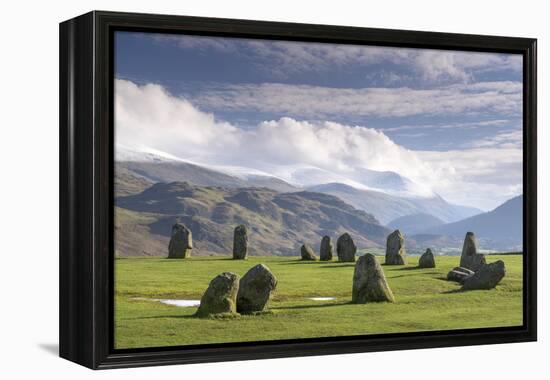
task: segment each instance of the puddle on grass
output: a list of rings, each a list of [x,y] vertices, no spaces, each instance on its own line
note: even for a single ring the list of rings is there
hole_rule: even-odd
[[[318,301],[327,301],[336,300],[336,297],[310,297],[309,300]]]
[[[200,300],[175,299],[156,299],[142,298],[138,297],[132,299],[136,300],[140,300],[153,301],[160,302],[164,304],[173,306],[182,307],[198,307],[200,304]]]

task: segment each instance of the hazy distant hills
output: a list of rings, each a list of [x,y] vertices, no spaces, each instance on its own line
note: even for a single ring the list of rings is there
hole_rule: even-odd
[[[423,232],[435,235],[458,236],[464,236],[466,232],[471,231],[475,232],[477,236],[494,241],[494,242],[504,246],[515,245],[522,246],[523,230],[523,196],[518,196],[513,198],[491,211],[474,216],[454,223],[446,224],[430,228],[426,228]]]
[[[215,253],[227,253],[231,250],[232,229],[237,223],[249,224],[256,242],[251,251],[257,254],[294,254],[303,241],[318,247],[320,238],[324,233],[334,236],[345,231],[351,232],[360,247],[384,246],[387,233],[394,229],[401,229],[407,237],[407,246],[412,250],[421,250],[430,247],[441,250],[459,249],[466,231],[475,232],[483,248],[509,250],[522,249],[522,197],[516,197],[487,214],[476,208],[451,204],[436,194],[417,195],[424,190],[397,173],[366,170],[356,174],[362,182],[354,187],[344,178],[335,178],[349,183],[331,182],[319,183],[333,175],[319,168],[305,167],[293,168],[292,184],[278,177],[241,167],[206,167],[158,152],[117,150],[115,189],[117,208],[117,231],[121,232],[117,239],[117,251],[119,255],[165,254],[171,226],[178,219],[187,224],[193,231],[198,248],[204,252]]]
[[[265,188],[230,188],[198,186],[183,182],[157,183],[141,193],[118,198],[116,217],[117,254],[121,256],[134,255],[165,255],[172,224],[178,220],[184,223],[192,230],[196,253],[230,254],[232,248],[233,228],[240,223],[249,226],[251,255],[297,255],[301,244],[306,243],[318,247],[322,236],[326,234],[335,239],[343,232],[350,232],[359,247],[382,246],[390,230],[379,223],[372,215],[357,209],[330,195],[308,192],[281,193]]]
[[[396,218],[387,225],[392,229],[398,229],[409,236],[417,233],[423,231],[430,230],[430,232],[433,228],[445,224],[442,220],[432,215],[423,213],[419,213]]]
[[[374,215],[384,224],[389,223],[400,217],[421,214],[426,214],[435,216],[445,222],[453,222],[483,212],[477,208],[454,205],[449,203],[439,196],[425,197],[400,197],[370,190],[362,190],[340,183],[329,183],[310,187],[307,190],[330,194],[336,196],[359,209],[366,210]]]

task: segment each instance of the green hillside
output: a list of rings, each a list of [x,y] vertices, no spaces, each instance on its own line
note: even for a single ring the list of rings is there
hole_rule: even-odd
[[[294,255],[304,242],[317,248],[323,235],[329,235],[335,240],[340,234],[347,232],[351,234],[359,248],[384,246],[389,229],[381,225],[372,215],[351,206],[331,195],[309,192],[280,193],[266,188],[232,188],[196,186],[183,182],[157,183],[140,193],[116,199],[115,219],[116,251],[117,256],[138,256],[143,255],[162,256],[166,255],[172,225],[177,221],[184,223],[193,233],[194,255],[223,254],[232,250],[233,228],[240,223],[248,226],[250,241],[250,255]]]

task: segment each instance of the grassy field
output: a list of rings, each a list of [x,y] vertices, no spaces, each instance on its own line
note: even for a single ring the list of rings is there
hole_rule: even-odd
[[[392,305],[387,303],[358,305],[350,304],[354,263],[322,262],[302,262],[292,257],[251,257],[245,261],[237,261],[223,257],[194,257],[189,260],[170,260],[158,258],[116,258],[115,281],[115,348],[127,348],[300,338],[489,327],[522,325],[522,257],[518,255],[490,255],[487,262],[501,259],[506,263],[507,275],[495,290],[459,292],[459,284],[445,280],[446,273],[459,262],[459,257],[436,257],[437,269],[420,269],[416,267],[418,257],[410,257],[408,266],[382,266],[396,299]],[[266,264],[278,278],[279,284],[270,305],[270,312],[253,316],[241,316],[229,319],[199,319],[192,316],[197,308],[166,305],[151,299],[183,299],[198,300],[214,276],[224,271],[232,271],[242,276],[250,268],[260,262]],[[308,297],[337,297],[331,301],[312,301]]]

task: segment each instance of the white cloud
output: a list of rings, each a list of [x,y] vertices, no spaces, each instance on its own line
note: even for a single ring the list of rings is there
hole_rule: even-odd
[[[478,73],[507,70],[520,73],[522,66],[522,55],[475,52],[373,46],[283,41],[271,41],[247,39],[194,36],[179,36],[153,35],[154,39],[171,43],[183,49],[196,49],[198,52],[212,50],[224,53],[239,54],[254,59],[259,66],[280,77],[285,77],[289,74],[311,71],[323,71],[335,66],[358,65],[363,67],[380,64],[400,65],[412,69],[426,81],[438,82],[443,81],[468,82]]]
[[[306,85],[294,85],[274,83],[227,85],[221,85],[207,89],[195,97],[196,104],[214,109],[266,112],[310,118],[328,117],[341,114],[361,116],[398,117],[421,115],[494,114],[516,116],[522,113],[522,84],[514,82],[482,82],[471,85],[455,85],[426,90],[419,90],[408,88],[364,88],[360,89],[323,87]]]
[[[239,129],[226,122],[216,120],[212,114],[202,112],[185,99],[171,96],[162,86],[153,84],[139,86],[127,80],[115,80],[115,94],[116,141],[129,146],[148,146],[168,152],[185,152],[186,156],[197,154],[204,154],[206,149],[216,150],[232,148],[239,143]]]
[[[397,144],[381,131],[361,126],[350,126],[328,121],[320,122],[299,121],[289,117],[259,123],[254,129],[245,130],[216,119],[212,114],[204,113],[184,98],[171,96],[161,86],[152,84],[140,86],[125,80],[116,80],[115,124],[117,144],[139,147],[147,146],[181,158],[209,165],[245,167],[273,174],[285,179],[292,180],[305,173],[312,173],[330,182],[336,179],[346,179],[348,183],[360,183],[363,175],[362,170],[394,171],[412,180],[421,187],[416,190],[432,189],[449,200],[487,209],[495,206],[521,190],[522,160],[521,147],[489,147],[443,152],[413,151]]]

